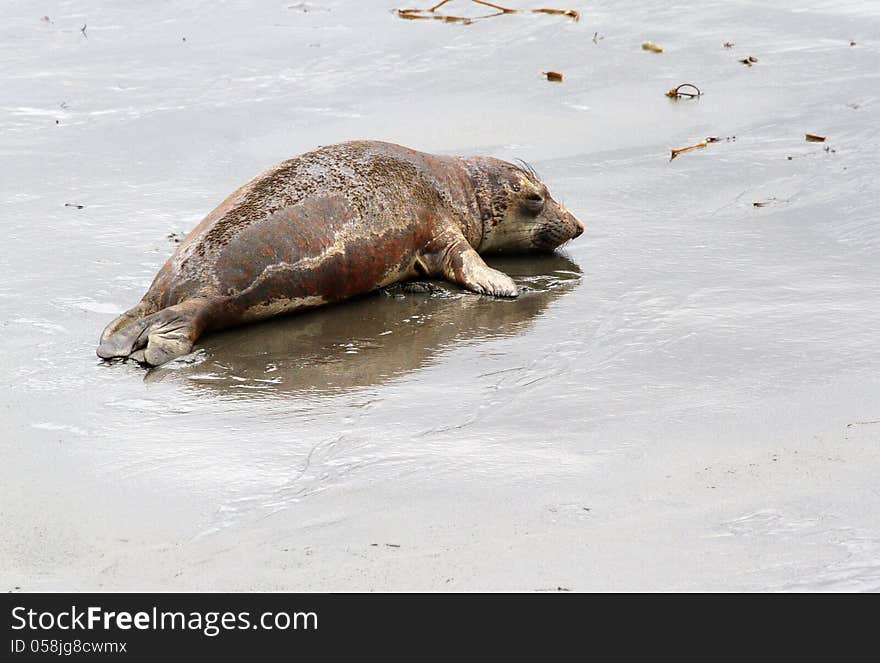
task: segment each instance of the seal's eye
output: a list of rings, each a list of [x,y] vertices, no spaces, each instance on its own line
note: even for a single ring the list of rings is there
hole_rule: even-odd
[[[539,194],[533,193],[525,196],[524,203],[525,207],[531,211],[537,213],[543,209],[544,201],[543,197]]]

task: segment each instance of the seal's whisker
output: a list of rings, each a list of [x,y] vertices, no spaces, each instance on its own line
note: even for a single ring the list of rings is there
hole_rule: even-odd
[[[515,160],[517,168],[526,175],[535,183],[539,183],[541,179],[534,167],[531,164],[520,158],[516,158]]]

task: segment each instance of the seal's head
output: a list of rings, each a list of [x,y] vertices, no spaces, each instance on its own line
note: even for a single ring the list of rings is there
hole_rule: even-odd
[[[548,252],[583,233],[584,227],[580,220],[550,196],[548,189],[539,179],[533,169],[524,164],[517,165],[489,157],[476,157],[467,160],[468,170],[475,187],[482,225],[482,239],[477,249],[481,253],[503,252],[507,253]]]

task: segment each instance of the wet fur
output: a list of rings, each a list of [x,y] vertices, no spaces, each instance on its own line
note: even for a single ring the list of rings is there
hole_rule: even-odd
[[[277,164],[231,194],[189,234],[159,272],[140,303],[107,325],[96,353],[103,358],[131,357],[153,366],[190,352],[195,341],[205,332],[341,300],[398,282],[426,275],[445,278],[475,292],[500,296],[517,296],[516,287],[508,276],[486,266],[478,252],[547,251],[580,233],[581,222],[552,200],[532,168],[485,157],[464,158],[429,155],[390,143],[357,141],[328,146]],[[530,210],[523,197],[538,194],[546,200],[540,212]]]

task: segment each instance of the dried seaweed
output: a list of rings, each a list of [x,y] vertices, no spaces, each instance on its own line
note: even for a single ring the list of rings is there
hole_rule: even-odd
[[[670,161],[676,158],[679,154],[695,149],[704,148],[709,144],[723,141],[736,141],[736,136],[728,136],[723,139],[716,136],[709,136],[695,144],[680,148],[671,148]]]
[[[506,14],[521,13],[536,13],[565,16],[577,22],[581,16],[576,10],[570,9],[541,8],[520,10],[503,6],[484,0],[470,0],[472,3],[488,7],[497,11],[482,16],[468,17],[440,13],[436,11],[452,0],[442,0],[427,9],[412,8],[398,9],[397,13],[400,18],[411,20],[425,19],[430,20],[439,20],[452,23],[470,24],[474,21]]]
[[[529,10],[533,13],[540,13],[567,16],[575,21],[579,21],[580,15],[576,10],[568,9],[539,8],[537,9]]]
[[[694,149],[703,148],[707,146],[711,142],[707,139],[704,139],[695,144],[681,148],[670,148],[671,155],[670,157],[670,161],[676,158],[680,154]]]
[[[701,90],[696,85],[689,83],[683,83],[674,88],[673,88],[666,92],[666,96],[674,99],[685,98],[695,98],[701,96],[702,94]]]

